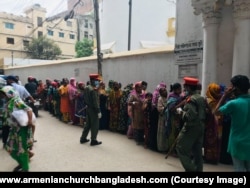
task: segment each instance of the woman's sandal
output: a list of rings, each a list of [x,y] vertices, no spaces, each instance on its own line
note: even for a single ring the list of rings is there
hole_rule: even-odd
[[[13,172],[19,172],[21,169],[22,171],[22,169],[21,165],[16,166],[13,170]]]

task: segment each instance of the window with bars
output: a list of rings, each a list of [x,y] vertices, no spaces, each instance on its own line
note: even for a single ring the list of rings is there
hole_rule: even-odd
[[[84,21],[84,27],[87,28],[88,28],[88,20],[86,18]]]
[[[27,40],[23,40],[23,45],[24,47],[28,47],[29,43],[29,41]]]
[[[59,36],[60,38],[64,38],[64,33],[63,32],[59,32]]]
[[[38,38],[43,36],[43,32],[42,31],[38,31]]]
[[[74,34],[70,34],[69,37],[71,39],[75,39],[75,35]]]
[[[86,31],[84,31],[84,38],[87,38],[88,40],[88,32]]]
[[[43,26],[43,22],[42,17],[37,17],[37,25],[38,27],[42,27]]]
[[[14,38],[11,38],[7,37],[7,44],[14,44]]]
[[[48,30],[48,34],[49,36],[53,36],[54,32],[52,30]]]

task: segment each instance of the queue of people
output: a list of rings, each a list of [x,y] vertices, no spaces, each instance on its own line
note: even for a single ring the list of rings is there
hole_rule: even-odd
[[[86,84],[81,81],[77,82],[74,78],[63,78],[62,81],[56,80],[46,79],[46,85],[41,82],[37,90],[39,90],[39,95],[43,97],[43,104],[44,110],[46,110],[61,121],[74,125],[81,125],[83,129],[80,139],[81,144],[89,142],[92,147],[103,143],[97,139],[99,130],[108,130],[116,133],[127,134],[128,138],[134,139],[136,144],[144,146],[144,148],[171,155],[178,157],[185,171],[196,171],[203,172],[203,162],[215,164],[222,163],[234,165],[236,171],[250,171],[250,162],[247,148],[250,143],[249,132],[250,126],[249,117],[250,101],[248,90],[250,87],[248,77],[241,75],[234,76],[231,80],[232,85],[225,90],[220,84],[212,83],[206,88],[206,96],[201,96],[201,85],[198,79],[189,77],[184,77],[182,89],[182,83],[172,83],[168,92],[166,83],[162,82],[157,85],[155,91],[151,92],[147,91],[147,81],[141,81],[130,83],[123,88],[118,81],[109,80],[107,88],[101,77],[97,74],[89,74],[89,80]],[[91,132],[90,139],[88,137],[89,132]],[[23,170],[28,170],[24,166]]]

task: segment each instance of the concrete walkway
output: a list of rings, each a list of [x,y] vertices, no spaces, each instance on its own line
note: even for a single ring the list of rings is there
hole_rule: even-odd
[[[45,111],[41,110],[39,113],[38,122],[35,134],[35,138],[37,141],[34,145],[34,149],[35,154],[30,163],[30,172],[89,172],[110,172],[114,171],[127,172],[183,172],[183,169],[178,158],[171,157],[171,156],[165,159],[165,154],[163,154],[149,150],[137,145],[134,141],[129,139],[124,135],[103,130],[99,131],[98,140],[104,142],[100,145],[96,146],[90,146],[89,143],[80,144],[79,140],[82,132],[82,127],[63,123]],[[0,151],[0,171],[11,171],[17,164],[1,146]],[[229,172],[233,171],[232,165],[214,165],[204,164],[204,172]]]

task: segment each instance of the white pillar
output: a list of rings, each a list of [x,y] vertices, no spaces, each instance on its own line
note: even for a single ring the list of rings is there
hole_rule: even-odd
[[[203,55],[202,76],[202,88],[203,88],[201,93],[204,97],[205,96],[208,85],[213,82],[217,82],[217,75],[218,73],[216,72],[217,68],[218,50],[217,45],[218,47],[218,28],[220,23],[221,17],[221,15],[219,11],[215,11],[213,6],[209,6],[204,9],[203,14],[203,41],[204,39],[203,48]]]
[[[239,74],[250,76],[250,9],[249,11],[250,5],[250,0],[236,0],[238,1],[234,1],[234,13],[235,29],[234,48],[233,57],[233,61],[232,76]]]
[[[203,37],[204,41],[203,45],[203,56],[202,75],[202,95],[205,96],[206,89],[211,82],[216,82],[217,80],[217,74],[216,69],[217,71],[216,65],[217,67],[217,51],[218,25],[217,23],[209,24],[205,24],[203,32]]]
[[[217,82],[217,54],[218,28],[220,23],[221,15],[220,10],[221,12],[221,6],[217,6],[217,8],[215,8],[215,3],[218,1],[214,0],[192,0],[192,7],[193,5],[195,11],[194,14],[197,15],[202,14],[203,20],[203,54],[202,75],[202,81],[201,79],[202,88],[201,95],[204,97],[208,86],[211,82]]]

